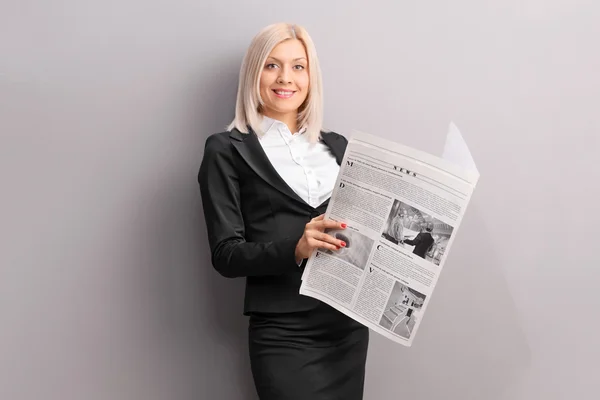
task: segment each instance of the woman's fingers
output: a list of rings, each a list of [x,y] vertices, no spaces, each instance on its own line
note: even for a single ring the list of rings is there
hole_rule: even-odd
[[[344,229],[348,226],[344,223],[329,219],[325,220],[322,216],[317,217],[311,221],[311,225],[316,229],[322,230],[327,229]]]
[[[316,240],[320,242],[323,242],[331,244],[337,248],[346,246],[345,242],[334,237],[328,234],[320,232],[316,233],[311,237]]]
[[[325,214],[320,214],[320,215],[316,217],[311,220],[312,221],[316,222],[317,221],[322,221],[324,218]]]
[[[321,226],[326,229],[336,228],[339,229],[344,229],[346,228],[346,224],[344,223],[332,220],[324,220],[322,221],[321,222]]]
[[[308,223],[306,225],[304,233],[297,245],[296,250],[296,259],[307,258],[314,249],[319,248],[335,251],[346,246],[346,243],[324,232],[327,229],[345,229],[347,224],[324,218],[326,214],[321,214],[314,218]]]
[[[318,240],[313,238],[311,241],[311,247],[314,248],[328,249],[334,251],[338,250],[340,248],[339,247],[335,245],[325,241]]]

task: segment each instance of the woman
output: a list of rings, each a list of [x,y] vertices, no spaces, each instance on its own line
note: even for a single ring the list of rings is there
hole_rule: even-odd
[[[307,259],[315,248],[337,251],[345,245],[343,241],[325,233],[325,229],[346,229],[345,224],[323,218],[348,141],[339,134],[322,130],[322,84],[319,64],[313,42],[304,28],[289,24],[274,24],[262,29],[251,42],[241,67],[235,116],[227,131],[211,135],[207,140],[198,178],[214,268],[225,277],[243,277],[247,280],[243,313],[249,316],[249,347],[251,367],[256,388],[261,400],[277,400],[362,399],[369,333],[367,328],[322,302],[299,294],[302,271]]]
[[[403,231],[404,227],[403,228],[404,216],[400,209],[389,225],[388,234],[391,237],[395,240],[397,244],[403,243],[404,239]]]

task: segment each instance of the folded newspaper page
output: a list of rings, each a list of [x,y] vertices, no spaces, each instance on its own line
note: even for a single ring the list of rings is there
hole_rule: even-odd
[[[351,136],[325,217],[346,223],[348,228],[341,230],[329,230],[328,233],[346,242],[346,247],[336,251],[317,249],[309,258],[302,277],[301,294],[319,299],[380,334],[400,344],[411,347],[474,189],[479,178],[479,173],[458,128],[451,122],[442,157],[437,157],[373,135],[355,131]]]

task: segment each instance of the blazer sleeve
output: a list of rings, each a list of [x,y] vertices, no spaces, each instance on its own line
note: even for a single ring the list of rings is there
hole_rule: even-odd
[[[295,258],[295,248],[299,238],[285,238],[280,240],[262,243],[246,241],[244,222],[240,204],[239,176],[233,161],[231,145],[228,138],[217,134],[209,136],[206,141],[203,159],[198,174],[198,178],[211,255],[211,261],[214,268],[222,275],[228,278],[254,276],[277,275],[300,270]]]
[[[421,233],[419,233],[414,239],[410,240],[411,239],[405,240],[404,239],[404,243],[408,243],[407,244],[416,246],[417,245],[422,241],[422,237],[423,237]]]

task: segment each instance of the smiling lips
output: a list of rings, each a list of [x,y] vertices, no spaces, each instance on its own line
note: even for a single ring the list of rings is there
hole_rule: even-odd
[[[295,91],[283,90],[273,90],[273,91],[278,98],[286,99],[290,98],[294,95]]]

